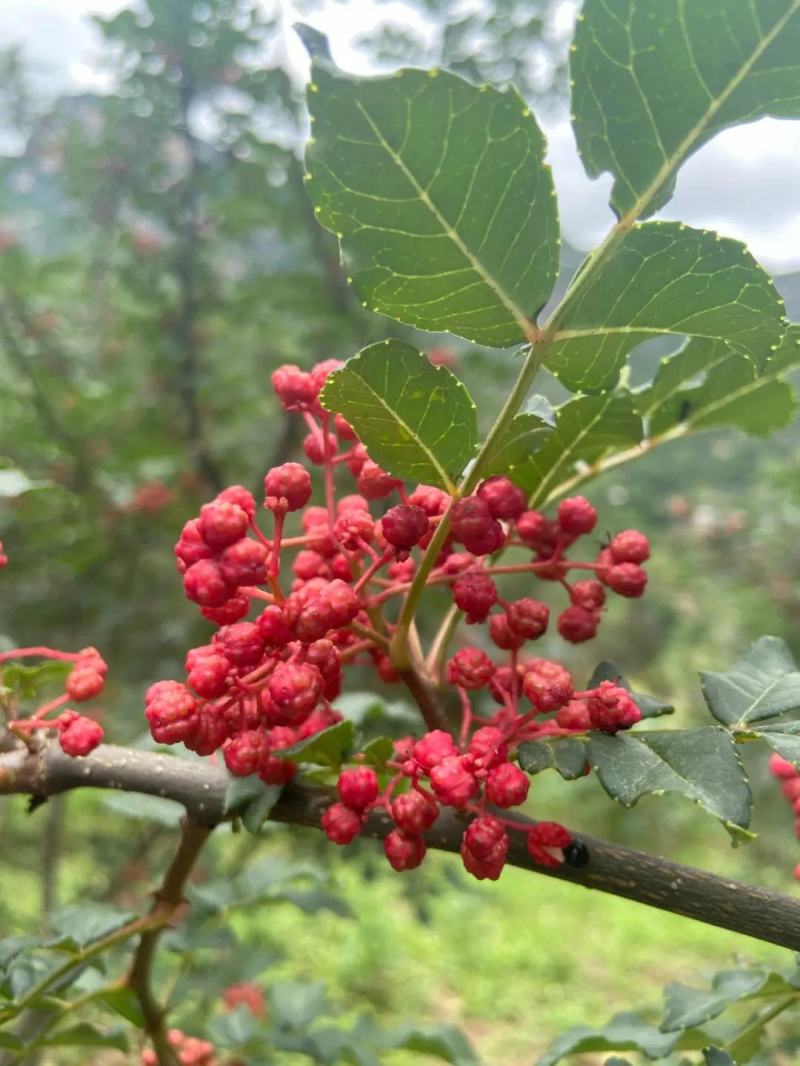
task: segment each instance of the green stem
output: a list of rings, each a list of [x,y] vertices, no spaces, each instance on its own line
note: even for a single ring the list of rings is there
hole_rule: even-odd
[[[737,1055],[739,1046],[748,1044],[752,1036],[762,1029],[777,1016],[790,1007],[798,1003],[798,994],[794,994],[781,999],[778,1003],[766,1010],[737,1034],[737,1036],[725,1044],[725,1048],[737,1062]]]

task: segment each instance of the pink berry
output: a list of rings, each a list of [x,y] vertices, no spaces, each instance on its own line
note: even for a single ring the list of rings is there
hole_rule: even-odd
[[[220,607],[230,598],[232,591],[231,587],[225,580],[216,562],[212,560],[201,560],[188,567],[184,574],[184,588],[186,597],[204,607]]]
[[[478,770],[486,770],[505,762],[508,756],[508,746],[501,730],[493,726],[485,726],[477,729],[470,740],[468,751],[473,769]]]
[[[581,732],[585,732],[592,728],[592,722],[588,702],[583,698],[571,700],[566,704],[558,709],[555,720],[560,728]]]
[[[485,481],[478,487],[477,496],[486,503],[493,518],[503,520],[513,520],[519,518],[526,508],[526,495],[509,478],[502,476],[496,476]]]
[[[266,579],[265,565],[267,554],[267,547],[258,541],[248,538],[243,538],[225,549],[220,556],[220,571],[224,580],[232,587],[247,587],[262,584]]]
[[[426,734],[413,745],[413,757],[423,770],[428,771],[446,759],[457,754],[458,750],[451,735],[443,730],[433,730]]]
[[[374,769],[364,766],[343,770],[338,778],[337,789],[340,800],[347,806],[357,811],[363,812],[372,806],[377,798],[379,787],[378,777]]]
[[[200,531],[206,543],[215,551],[219,551],[240,539],[246,534],[249,524],[248,514],[237,504],[228,501],[219,500],[201,507],[199,525]]]
[[[533,640],[538,638],[546,632],[549,619],[549,607],[543,602],[530,598],[524,598],[508,604],[507,613],[508,626],[514,634],[528,640]]]
[[[473,624],[483,622],[488,615],[491,608],[497,601],[497,589],[491,576],[482,571],[470,571],[460,575],[453,584],[453,596],[456,606],[467,614],[467,624]]]
[[[604,732],[615,733],[622,729],[628,728],[641,720],[641,712],[627,691],[620,686],[615,685],[610,681],[604,681],[585,696],[593,728]]]
[[[459,649],[447,664],[447,678],[450,683],[469,690],[476,690],[485,686],[490,680],[495,669],[495,665],[489,657],[480,649],[470,646]]]
[[[402,871],[419,867],[426,855],[426,846],[422,837],[417,835],[408,835],[398,830],[392,830],[384,840],[384,848],[387,859],[395,870]]]
[[[258,626],[252,622],[239,622],[221,629],[215,640],[220,640],[226,656],[234,665],[241,667],[252,667],[261,662],[264,654],[264,641]]]
[[[782,779],[792,779],[798,776],[798,771],[792,763],[776,753],[770,755],[768,766],[771,773],[775,776]]]
[[[535,708],[542,713],[554,711],[569,701],[573,693],[573,684],[571,676],[565,668],[554,662],[543,659],[535,659],[526,664],[522,682],[523,692]]]
[[[68,696],[77,703],[94,698],[103,691],[104,683],[104,678],[98,671],[89,666],[76,665],[66,680],[65,688]]]
[[[538,511],[526,511],[516,520],[516,531],[522,542],[535,551],[549,556],[555,548],[558,538],[558,532],[554,524]]]
[[[59,733],[59,740],[62,750],[68,755],[75,757],[86,756],[102,742],[103,736],[103,729],[98,723],[84,716],[77,716]]]
[[[407,550],[418,544],[428,530],[428,517],[422,509],[413,505],[400,504],[389,509],[381,520],[383,534],[387,542],[397,548]]]
[[[485,858],[505,839],[507,848],[507,832],[504,824],[497,818],[491,815],[486,815],[474,818],[467,827],[463,836],[463,842],[476,857],[480,859]]]
[[[539,822],[528,831],[526,842],[528,851],[531,857],[537,864],[553,868],[560,866],[564,861],[563,849],[572,842],[572,836],[564,827],[557,823],[551,822]]]
[[[264,644],[269,647],[284,647],[291,639],[291,628],[281,608],[277,605],[271,603],[255,620]]]
[[[393,477],[368,458],[362,466],[358,475],[358,490],[368,500],[384,499],[402,486],[402,481]]]
[[[322,675],[316,667],[306,664],[281,663],[277,666],[270,679],[268,687],[269,695],[279,709],[285,713],[290,720],[299,718],[313,710],[321,696],[324,685]]]
[[[439,808],[435,801],[415,789],[402,793],[393,800],[391,807],[391,813],[398,827],[404,834],[412,836],[419,835],[428,830],[435,822],[438,816]]]
[[[593,579],[584,579],[575,583],[570,590],[571,604],[590,612],[596,612],[601,610],[605,603],[606,599],[605,589],[601,583]]]
[[[184,525],[180,538],[176,544],[174,550],[177,560],[182,563],[184,569],[203,559],[211,559],[215,551],[206,543],[201,532],[199,519],[192,519]]]
[[[614,563],[631,563],[640,564],[646,561],[650,555],[650,548],[648,538],[639,531],[631,529],[616,534],[612,539],[609,546],[609,551]]]
[[[601,574],[602,579],[606,585],[619,595],[629,598],[637,598],[643,595],[647,582],[647,573],[637,564],[630,562],[624,562],[612,566]]]
[[[231,662],[225,656],[217,654],[210,654],[197,660],[188,672],[187,681],[190,687],[201,697],[207,699],[213,699],[222,695],[226,690],[228,677],[231,667]]]
[[[500,550],[506,544],[506,535],[501,524],[496,520],[492,519],[488,528],[481,533],[463,537],[462,541],[466,549],[474,555],[481,556],[492,554]]]
[[[271,376],[272,386],[285,410],[308,410],[316,397],[316,391],[310,375],[294,365],[288,364],[276,369]]]
[[[174,681],[162,681],[150,686],[146,694],[146,707],[145,712],[154,740],[158,743],[172,744],[184,741],[191,736],[198,724],[198,705],[196,699],[186,686]]]
[[[351,843],[360,833],[363,825],[362,816],[356,811],[341,803],[335,803],[322,814],[321,823],[323,829],[330,840],[339,845],[345,845]]]
[[[489,620],[489,636],[493,643],[500,649],[509,651],[521,648],[524,644],[526,639],[511,628],[507,614],[493,614]]]
[[[477,793],[478,783],[473,773],[467,768],[462,757],[457,755],[445,758],[430,770],[430,780],[434,790],[438,797],[444,804],[458,808],[462,807]]]
[[[244,596],[233,596],[220,607],[201,607],[201,614],[209,621],[219,626],[233,624],[246,616],[250,609],[250,600]]]
[[[600,618],[597,613],[573,605],[562,611],[557,620],[557,628],[560,635],[566,640],[572,643],[582,643],[592,639],[596,636]]]
[[[256,508],[255,500],[253,494],[241,485],[235,485],[225,488],[217,497],[217,501],[222,501],[235,504],[244,510],[250,521],[254,519]]]
[[[530,786],[530,781],[526,774],[513,763],[505,762],[490,770],[485,783],[486,796],[489,802],[504,809],[520,805],[527,797]]]
[[[423,510],[428,517],[436,517],[442,515],[447,508],[450,498],[445,492],[435,487],[426,485],[419,485],[409,497],[409,503]]]
[[[482,536],[489,530],[493,522],[491,512],[486,501],[476,496],[472,496],[457,501],[453,506],[451,512],[451,530],[455,539],[463,542],[465,538],[469,539]]]
[[[247,730],[226,741],[223,747],[223,754],[226,765],[229,771],[236,776],[249,776],[258,772],[261,761],[269,755],[270,747],[266,734],[260,730]]]
[[[597,511],[582,495],[563,500],[559,505],[557,515],[558,524],[564,533],[574,537],[591,533],[597,522]]]
[[[264,507],[277,512],[284,511],[292,512],[302,509],[308,503],[312,493],[311,477],[307,470],[298,463],[288,462],[269,470],[264,479],[265,497]]]

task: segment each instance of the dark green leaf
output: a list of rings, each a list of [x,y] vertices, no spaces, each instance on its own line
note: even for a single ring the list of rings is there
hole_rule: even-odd
[[[344,720],[304,740],[281,752],[281,757],[293,762],[313,764],[338,769],[344,758],[352,750],[355,733],[355,729],[352,721]]]
[[[767,274],[740,242],[672,222],[654,222],[634,227],[605,269],[599,270],[568,307],[546,357],[546,366],[571,390],[593,392],[615,386],[629,351],[652,336],[686,335],[726,340],[732,348],[750,357],[759,370],[763,369],[772,347],[779,343],[784,331],[785,307]]]
[[[644,795],[677,792],[694,801],[721,820],[735,840],[745,837],[750,818],[751,794],[733,739],[727,731],[717,727],[703,729],[622,733],[615,736],[594,732],[589,735],[588,756],[602,784],[610,796],[625,807],[631,807]]]
[[[522,743],[519,748],[519,762],[522,769],[533,775],[549,768],[555,769],[565,780],[573,780],[582,776],[587,763],[586,746],[584,742],[571,738],[556,738],[537,741],[530,741]]]
[[[394,743],[392,739],[387,737],[376,737],[361,748],[365,763],[373,767],[379,772],[385,772],[387,761],[391,759],[394,753]]]
[[[553,1066],[567,1055],[603,1051],[623,1050],[639,1051],[651,1058],[657,1058],[669,1054],[677,1041],[674,1035],[664,1033],[634,1013],[621,1013],[613,1017],[605,1027],[596,1029],[586,1026],[577,1026],[560,1035],[551,1045],[548,1051],[538,1060],[538,1066]]]
[[[737,1066],[737,1061],[726,1051],[716,1046],[712,1046],[704,1050],[704,1059],[706,1066]]]
[[[308,188],[320,223],[339,236],[344,266],[366,307],[426,330],[450,332],[477,343],[501,347],[524,341],[529,324],[550,296],[558,268],[558,222],[551,170],[544,162],[544,138],[527,105],[513,88],[505,91],[471,84],[445,71],[401,70],[386,78],[349,77],[325,63],[315,63],[308,98],[314,132],[306,154]]]
[[[97,903],[86,903],[66,907],[57,914],[53,923],[55,930],[69,937],[78,947],[82,948],[102,938],[122,926],[133,918],[133,914],[110,905]]]
[[[445,367],[432,365],[427,357],[408,344],[395,340],[388,340],[365,348],[329,377],[322,393],[322,403],[329,410],[342,414],[353,426],[372,459],[394,476],[440,485],[449,491],[474,453],[477,436],[476,408],[463,384]]]
[[[321,888],[317,887],[310,889],[285,889],[274,895],[274,899],[288,902],[293,904],[305,913],[312,914],[325,910],[345,918],[354,918],[354,912],[344,900]]]
[[[574,475],[577,463],[591,463],[611,447],[627,447],[639,443],[642,437],[642,424],[640,415],[636,412],[633,395],[625,390],[601,396],[581,396],[570,400],[556,410],[556,428],[537,452],[526,461],[513,467],[510,475],[531,497],[531,506],[540,506],[557,494],[561,485]]]
[[[537,415],[530,412],[524,412],[515,416],[507,432],[498,442],[495,449],[491,454],[485,470],[486,476],[506,474],[515,466],[524,463],[536,450],[542,446],[553,429],[552,425]]]
[[[636,394],[638,410],[647,420],[649,437],[658,436],[683,423],[691,432],[731,425],[755,436],[767,436],[789,423],[797,406],[793,388],[781,376],[800,366],[800,333],[797,327],[790,327],[776,352],[771,353],[764,372],[759,375],[749,358],[732,351],[724,342],[693,338],[677,353],[663,360],[653,382]]]
[[[754,643],[745,657],[723,672],[704,672],[700,674],[703,693],[709,708],[714,716],[732,729],[745,728],[750,723],[764,720],[800,708],[800,673],[788,645],[779,637],[765,636]]]
[[[635,218],[655,211],[671,197],[676,173],[682,162],[721,129],[766,116],[793,118],[800,116],[800,2],[796,0],[753,0],[749,3],[714,0],[688,4],[675,0],[586,0],[575,36],[571,60],[573,128],[584,166],[592,178],[608,170],[616,178],[611,200],[615,212]]]
[[[477,1066],[479,1060],[463,1032],[455,1026],[445,1025],[437,1025],[423,1026],[409,1025],[399,1027],[388,1034],[386,1042],[387,1047],[407,1050],[421,1054],[434,1056],[456,1066]]]
[[[800,770],[800,722],[787,722],[753,730],[754,735],[758,736],[783,758],[792,763]]]
[[[762,970],[722,971],[714,976],[710,990],[698,989],[675,983],[667,985],[664,991],[665,999],[665,1013],[660,1026],[663,1031],[677,1031],[697,1026],[716,1017],[735,1002],[753,996],[762,989],[769,975]],[[791,987],[781,980],[782,986],[788,993]]]
[[[128,987],[119,987],[102,990],[93,997],[93,1001],[107,1007],[116,1014],[121,1016],[138,1028],[144,1028],[146,1023],[136,993]]]
[[[216,1017],[209,1024],[209,1036],[215,1044],[224,1049],[238,1051],[252,1039],[256,1032],[257,1025],[253,1013],[246,1007],[242,1005],[230,1011]]]
[[[73,667],[73,663],[54,660],[47,660],[33,666],[15,662],[5,663],[0,668],[0,680],[4,688],[8,689],[18,699],[34,699],[45,689],[49,687],[62,688]]]
[[[24,1046],[22,1041],[18,1037],[11,1033],[0,1031],[0,1047],[9,1049],[10,1050],[20,1050]]]
[[[302,1030],[321,1014],[327,1013],[328,1007],[324,984],[320,982],[310,982],[306,983],[288,981],[273,984],[269,990],[269,998],[273,1016],[277,1024],[291,1029]]]
[[[264,785],[260,796],[247,805],[240,815],[242,824],[247,831],[254,834],[258,834],[268,820],[271,812],[280,797],[283,787],[279,785]]]
[[[641,712],[643,718],[649,718],[663,716],[674,712],[674,706],[655,697],[644,694],[633,692],[627,682],[613,663],[603,660],[595,669],[588,683],[587,688],[595,687],[603,681],[608,680],[628,691]]]
[[[81,1022],[69,1028],[49,1035],[37,1042],[42,1046],[49,1047],[66,1047],[68,1046],[113,1048],[125,1053],[128,1049],[128,1041],[126,1035],[120,1031],[103,1032],[89,1023]]]

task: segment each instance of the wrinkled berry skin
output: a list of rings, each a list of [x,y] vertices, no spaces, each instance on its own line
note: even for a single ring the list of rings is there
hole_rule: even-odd
[[[371,767],[360,767],[342,771],[337,784],[337,790],[340,800],[347,806],[357,811],[366,811],[375,801],[378,794],[379,784],[376,772]]]
[[[62,749],[66,754],[75,757],[85,757],[101,743],[103,738],[103,729],[98,723],[84,716],[77,716],[59,733],[59,742]]]
[[[350,843],[360,834],[362,827],[362,817],[358,812],[341,803],[335,803],[322,814],[321,824],[323,829],[330,840],[339,845],[345,845]]]
[[[426,853],[426,846],[422,837],[415,835],[407,835],[399,830],[392,830],[384,840],[384,848],[386,856],[393,868],[398,871],[402,871],[417,868],[422,862]]]

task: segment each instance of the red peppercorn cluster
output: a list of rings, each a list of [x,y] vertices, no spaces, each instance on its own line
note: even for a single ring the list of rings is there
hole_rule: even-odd
[[[4,662],[33,657],[75,664],[65,680],[65,693],[43,704],[26,717],[10,719],[7,726],[27,741],[35,730],[56,730],[62,751],[71,756],[86,756],[102,742],[104,731],[98,722],[69,708],[62,709],[68,701],[84,702],[99,696],[103,690],[108,667],[96,649],[89,646],[76,654],[45,647],[32,647],[7,651],[0,654],[0,681]],[[54,718],[49,716],[55,711],[60,711]]]
[[[0,569],[3,569],[8,563],[8,558],[7,554],[5,554],[2,541],[0,541]]]
[[[793,764],[774,752],[769,759],[769,770],[781,783],[782,794],[791,805],[795,816],[795,835],[800,839],[800,773]],[[794,868],[794,877],[800,881],[800,862]]]
[[[229,1011],[233,1010],[240,1006],[245,1006],[255,1017],[265,1017],[267,1013],[267,1005],[263,989],[258,985],[252,982],[240,982],[229,986],[222,992],[222,999],[224,1008]]]
[[[219,1060],[216,1056],[214,1047],[211,1042],[186,1035],[181,1029],[173,1028],[168,1031],[167,1038],[174,1050],[178,1061],[182,1066],[218,1066]],[[141,1066],[158,1066],[158,1057],[155,1051],[146,1048],[141,1055]]]
[[[342,718],[334,706],[347,666],[370,662],[385,683],[404,680],[390,653],[402,599],[412,586],[422,556],[435,535],[440,547],[425,584],[448,587],[467,625],[486,625],[487,643],[499,653],[493,660],[478,643],[461,648],[445,664],[443,678],[430,675],[427,682],[447,685],[463,706],[460,740],[439,729],[402,743],[382,778],[365,764],[344,769],[338,782],[339,800],[326,812],[322,823],[330,839],[342,845],[356,838],[373,808],[386,809],[397,826],[386,839],[386,854],[396,870],[416,867],[425,855],[424,837],[443,804],[471,814],[462,852],[466,868],[479,877],[499,877],[514,823],[489,808],[509,809],[525,802],[530,782],[512,759],[520,742],[540,737],[572,735],[594,728],[612,733],[636,723],[641,715],[626,691],[610,682],[576,693],[569,671],[551,660],[523,655],[523,646],[544,636],[550,622],[548,605],[531,596],[505,600],[496,582],[507,574],[559,583],[570,597],[555,626],[568,642],[579,643],[595,636],[609,589],[623,596],[641,596],[646,584],[647,539],[635,529],[617,533],[591,562],[568,559],[568,550],[595,529],[598,513],[581,495],[562,501],[553,520],[528,508],[524,492],[507,477],[497,475],[481,482],[472,495],[455,499],[439,488],[421,484],[411,490],[372,460],[350,423],[321,406],[320,395],[327,377],[341,365],[332,359],[305,371],[289,364],[276,369],[271,381],[282,407],[302,418],[308,431],[302,448],[310,466],[288,461],[266,472],[262,505],[241,485],[225,489],[185,525],[174,550],[187,597],[216,628],[208,643],[188,651],[185,681],[160,680],[146,692],[146,714],[154,739],[167,744],[181,742],[202,756],[221,750],[229,771],[279,785],[293,777],[297,767],[283,752]],[[526,831],[531,856],[543,865],[559,861],[570,836],[560,827],[543,822]],[[495,555],[507,546],[525,551],[526,561],[503,566]],[[472,699],[488,695],[498,707],[490,716],[474,713]],[[314,466],[324,494],[324,505],[312,505]],[[355,480],[356,492],[340,490],[347,475]]]

